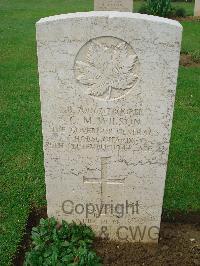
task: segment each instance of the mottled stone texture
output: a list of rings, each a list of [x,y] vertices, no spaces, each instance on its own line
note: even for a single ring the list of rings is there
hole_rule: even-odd
[[[117,11],[132,12],[133,10],[133,0],[94,0],[94,10],[97,11]]]
[[[90,225],[99,236],[120,240],[151,242],[156,242],[159,229],[166,173],[178,68],[182,27],[178,22],[162,18],[138,14],[118,12],[91,12],[62,15],[41,19],[37,24],[37,45],[40,83],[46,183],[48,208],[48,215],[56,217],[59,221],[63,219],[70,221],[83,222]]]
[[[194,12],[194,16],[200,16],[200,0],[195,0],[195,5]]]

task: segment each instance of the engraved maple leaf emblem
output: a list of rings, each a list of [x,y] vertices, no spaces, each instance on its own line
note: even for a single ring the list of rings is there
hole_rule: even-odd
[[[111,99],[112,91],[115,90],[120,90],[125,91],[133,87],[136,82],[138,78],[135,68],[138,62],[137,55],[129,52],[127,43],[122,41],[116,44],[117,45],[111,44],[111,45],[104,43],[98,42],[98,40],[92,40],[87,50],[85,57],[81,60],[77,60],[75,65],[76,71],[76,79],[81,83],[88,86],[88,94],[92,96],[100,97],[101,96],[106,95],[106,99]]]

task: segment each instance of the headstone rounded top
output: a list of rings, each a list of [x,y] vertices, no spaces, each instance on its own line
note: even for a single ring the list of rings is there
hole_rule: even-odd
[[[107,17],[111,19],[116,18],[120,18],[133,19],[141,21],[149,21],[157,23],[167,24],[181,28],[183,28],[181,24],[178,21],[166,18],[155,16],[137,13],[126,12],[110,11],[91,11],[89,12],[79,12],[73,13],[63,14],[42,18],[36,23],[37,25],[41,24],[45,24],[47,23],[61,21],[69,19],[69,20],[77,18],[96,17]]]

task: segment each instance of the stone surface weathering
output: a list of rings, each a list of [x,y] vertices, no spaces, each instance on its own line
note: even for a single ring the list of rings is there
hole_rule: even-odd
[[[157,242],[161,215],[171,130],[179,60],[182,27],[178,22],[162,18],[138,14],[118,12],[90,12],[61,15],[42,19],[37,24],[37,45],[41,100],[42,122],[46,185],[48,209],[48,216],[55,216],[60,222],[63,218],[68,221],[82,222],[91,226],[98,236],[123,241],[130,241]]]

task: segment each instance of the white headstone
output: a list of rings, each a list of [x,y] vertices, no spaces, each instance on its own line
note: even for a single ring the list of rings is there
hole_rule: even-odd
[[[195,5],[194,12],[194,16],[200,16],[200,0],[195,0]]]
[[[63,218],[68,221],[82,222],[91,226],[99,236],[119,240],[151,242],[157,242],[161,216],[169,147],[179,59],[182,27],[178,22],[162,18],[138,14],[115,12],[90,12],[61,15],[42,19],[37,24],[37,38],[41,100],[47,198],[49,216],[55,216],[60,222]]]
[[[115,11],[132,12],[133,10],[133,0],[94,0],[94,10],[97,11]]]

